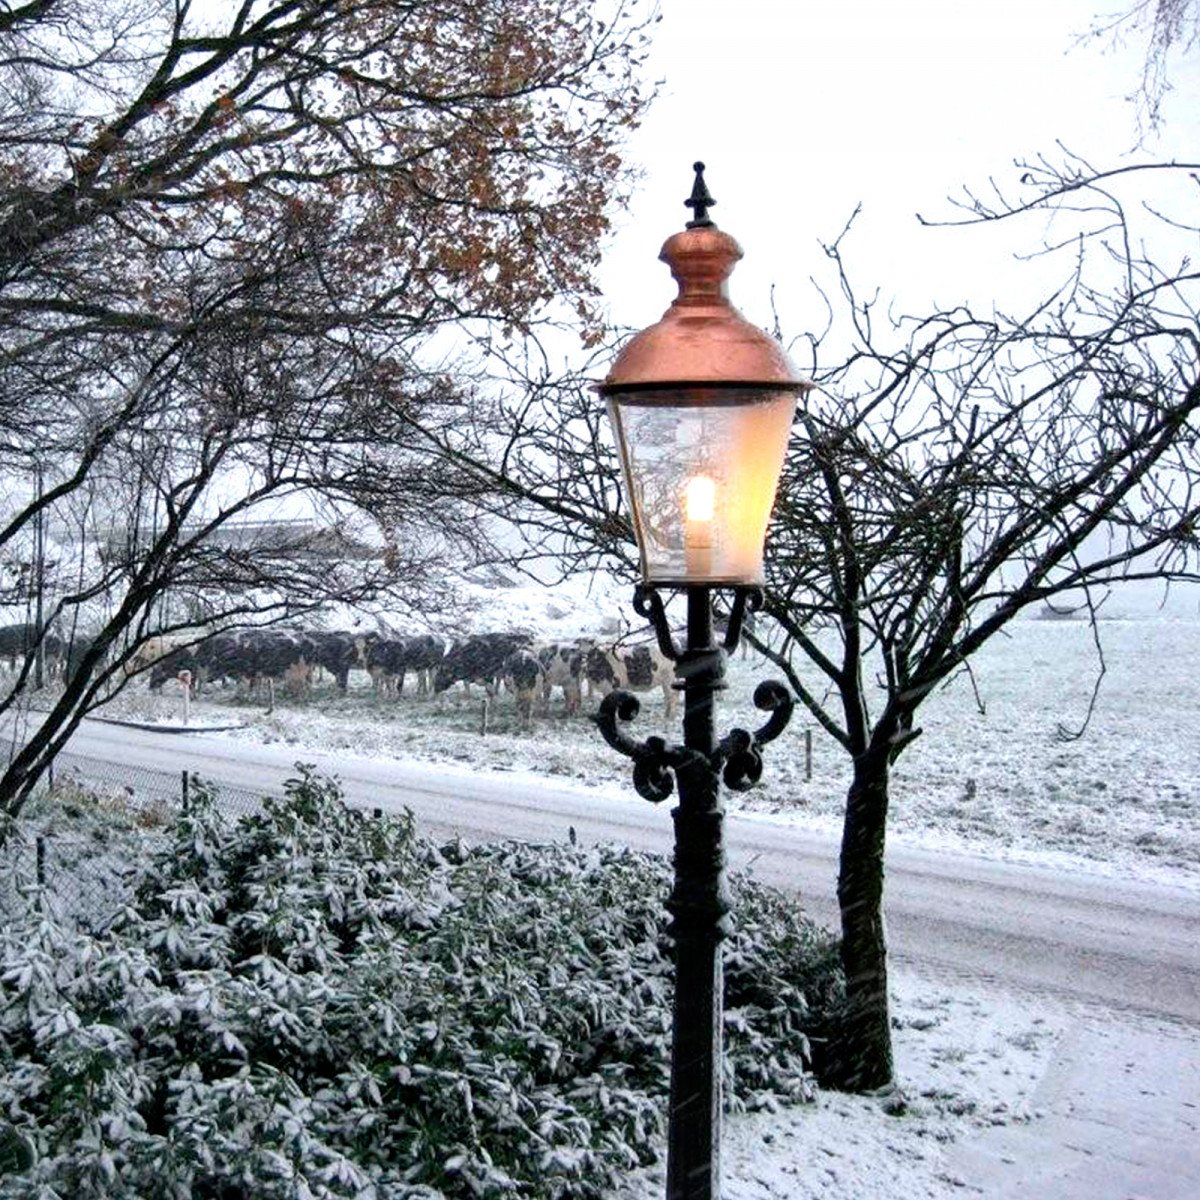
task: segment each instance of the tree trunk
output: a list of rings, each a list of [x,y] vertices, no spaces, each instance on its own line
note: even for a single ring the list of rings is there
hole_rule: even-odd
[[[887,953],[883,908],[885,834],[888,803],[889,763],[886,752],[869,751],[855,760],[854,778],[848,794],[842,840],[838,886],[842,933],[841,956],[846,982],[846,1007],[837,1029],[832,1031],[822,1080],[828,1085],[859,1092],[885,1087],[893,1081],[893,1061],[888,998]]]

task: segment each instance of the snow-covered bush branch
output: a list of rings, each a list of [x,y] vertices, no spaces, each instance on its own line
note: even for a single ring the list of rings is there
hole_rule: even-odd
[[[660,859],[615,847],[433,845],[416,836],[409,816],[373,818],[342,806],[337,786],[304,770],[282,799],[233,825],[224,820],[202,788],[175,828],[173,846],[143,872],[136,894],[101,937],[78,933],[39,916],[0,931],[0,1115],[11,1162],[0,1196],[261,1197],[597,1196],[622,1172],[654,1157],[662,1130],[668,1053],[670,960],[663,908],[670,868]],[[806,991],[830,1004],[838,992],[832,944],[777,896],[741,882],[738,910],[745,917],[729,951],[729,1063],[732,1105],[754,1108],[809,1098]]]

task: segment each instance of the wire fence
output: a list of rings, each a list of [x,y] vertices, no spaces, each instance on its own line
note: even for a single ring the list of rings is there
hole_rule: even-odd
[[[131,811],[153,813],[166,807],[169,812],[185,811],[195,775],[185,770],[173,771],[131,766],[119,766],[111,762],[69,752],[58,754],[45,780],[46,788],[57,790],[74,785],[98,796],[121,800]],[[247,789],[222,782],[219,786],[217,801],[220,808],[234,816],[258,810],[265,794],[282,795],[282,790]]]
[[[0,849],[0,924],[28,918],[31,912],[45,913],[83,928],[100,929],[132,896],[139,867],[170,845],[170,829],[177,815],[186,811],[198,777],[184,770],[176,772],[120,765],[66,752],[59,754],[19,824]],[[216,795],[217,806],[232,818],[258,810],[267,791],[221,784]]]

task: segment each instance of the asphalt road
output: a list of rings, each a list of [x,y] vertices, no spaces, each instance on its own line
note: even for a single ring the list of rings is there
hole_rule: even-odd
[[[892,959],[923,974],[969,976],[1012,988],[1051,993],[1200,1026],[1200,891],[955,853],[893,845],[888,856],[886,910]],[[115,765],[177,773],[185,769],[240,788],[275,790],[300,757],[340,777],[349,802],[392,809],[409,807],[426,833],[478,840],[509,836],[530,840],[563,840],[572,827],[581,841],[616,840],[644,850],[669,851],[671,835],[669,804],[657,807],[628,795],[458,768],[368,760],[199,734],[170,735],[87,720],[70,743],[71,752]],[[831,925],[835,920],[836,845],[833,839],[761,818],[731,815],[726,824],[730,864],[796,893],[812,916]]]

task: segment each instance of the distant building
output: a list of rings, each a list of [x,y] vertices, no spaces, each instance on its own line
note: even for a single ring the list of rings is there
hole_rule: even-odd
[[[253,555],[256,559],[322,562],[361,561],[379,557],[383,552],[334,525],[323,525],[312,519],[277,519],[275,520],[225,522],[205,537],[205,544],[210,550]],[[100,542],[99,554],[106,561],[113,561],[130,554],[130,530],[113,530]],[[146,542],[150,535],[143,535],[141,541]]]
[[[380,556],[381,550],[349,535],[345,530],[306,519],[292,519],[255,522],[225,523],[211,534],[206,542],[212,547],[252,551],[260,557],[283,559],[304,558],[315,561],[366,560]]]

